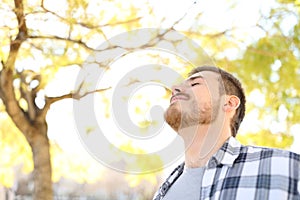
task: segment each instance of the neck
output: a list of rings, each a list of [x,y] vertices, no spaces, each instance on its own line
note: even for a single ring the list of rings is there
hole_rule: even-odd
[[[185,163],[187,167],[193,168],[205,166],[210,158],[217,152],[224,143],[231,135],[230,126],[229,121],[228,123],[225,119],[224,123],[216,123],[216,122],[209,124],[200,124],[196,126],[187,127],[179,130],[179,134],[183,139],[185,147]]]

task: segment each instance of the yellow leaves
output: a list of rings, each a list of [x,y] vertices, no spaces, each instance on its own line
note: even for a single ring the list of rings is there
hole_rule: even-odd
[[[93,126],[88,126],[90,127],[86,127],[86,133],[89,134],[93,132],[93,130],[94,132],[96,128]]]
[[[2,168],[0,165],[0,184],[6,187],[8,187],[8,188],[13,186],[14,180],[14,173],[12,169],[10,168]]]
[[[139,127],[142,129],[144,129],[148,127],[152,124],[152,122],[147,120],[142,121],[138,122]]]
[[[50,152],[51,152],[52,168],[52,182],[58,182],[62,177],[66,178],[71,179],[79,183],[93,183],[102,178],[103,172],[100,165],[88,155],[84,152],[80,153],[82,154],[67,152],[64,151],[57,145],[52,142]]]
[[[0,162],[0,184],[9,187],[13,186],[14,181],[18,178],[15,174],[20,165],[21,168],[21,173],[31,173],[33,169],[32,153],[29,145],[24,137],[6,115],[1,115],[0,124],[0,153],[1,157]],[[50,154],[51,152],[52,168],[52,181],[57,182],[63,177],[72,179],[80,183],[85,183],[83,182],[92,183],[98,181],[102,176],[103,170],[101,170],[101,166],[86,153],[84,154],[78,155],[74,153],[68,153],[63,151],[58,145],[51,143]]]
[[[13,185],[15,177],[15,171],[14,167],[21,166],[22,173],[30,173],[33,169],[32,154],[29,146],[26,141],[24,137],[15,126],[11,120],[9,119],[7,115],[3,115],[3,116],[0,120],[0,153],[1,157],[0,162],[0,183],[7,187],[11,187]]]
[[[96,106],[95,111],[96,109],[97,116],[99,119],[103,117],[106,119],[110,117],[111,115],[111,102],[109,98],[107,97],[107,93],[105,90],[104,92],[100,92],[95,94],[95,100],[96,102],[100,102],[102,103],[97,103]]]
[[[150,128],[155,128],[159,125],[160,125],[159,121],[157,120],[150,121],[148,120],[142,120],[144,121],[140,121],[139,120],[138,125],[140,129],[140,133],[142,134],[146,134],[150,132],[148,131],[152,129]]]
[[[2,112],[3,114],[5,111],[5,107],[1,99],[0,100],[0,116]],[[0,119],[1,119],[1,118],[0,117]]]
[[[172,95],[172,90],[167,88],[165,88],[165,95],[162,97],[165,99],[170,99]]]
[[[293,141],[293,136],[288,134],[281,133],[273,134],[270,131],[266,130],[262,130],[256,133],[250,133],[241,135],[237,135],[238,140],[241,141],[242,144],[249,145],[255,145],[268,147],[272,147],[286,149],[290,147],[292,145]]]
[[[157,177],[159,173],[149,173],[145,172],[144,174],[137,174],[139,175],[133,174],[127,174],[125,175],[125,179],[127,180],[130,187],[136,187],[143,182],[147,182],[147,184],[156,185],[157,183]],[[148,159],[147,160],[143,159],[139,159],[135,160],[132,161],[131,165],[135,165],[136,167],[140,168],[140,172],[144,170],[142,169],[149,168],[149,166],[153,166],[153,168],[157,168],[159,164],[162,168],[162,161],[158,156],[152,155],[148,155]],[[131,142],[126,143],[120,146],[120,149],[125,151],[128,152],[138,154],[144,154],[148,153],[146,152],[142,149],[134,147]]]
[[[132,144],[132,142],[130,142],[120,145],[119,149],[127,152],[139,154],[137,153],[145,153],[145,151],[141,149],[135,148]]]
[[[19,101],[19,105],[23,110],[28,111],[28,104],[24,98],[21,98]]]
[[[295,0],[295,5],[297,6],[298,10],[299,13],[300,11],[300,0]]]
[[[130,175],[126,175],[125,178],[128,182],[129,186],[133,188],[138,186],[142,181],[148,182],[148,184],[150,183],[152,185],[156,185],[157,183],[157,179],[155,174],[146,174],[138,175],[134,175],[128,174]]]

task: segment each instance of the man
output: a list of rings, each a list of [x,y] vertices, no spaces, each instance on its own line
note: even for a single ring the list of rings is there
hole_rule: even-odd
[[[236,134],[245,114],[245,97],[243,89],[240,82],[234,76],[227,72],[218,68],[209,66],[205,66],[196,68],[192,70],[188,79],[178,86],[173,87],[169,108],[165,111],[165,120],[183,139],[185,147],[185,161],[175,169],[155,194],[154,199],[175,200],[222,199],[226,200],[237,199],[245,200],[260,199],[300,199],[300,156],[294,153],[282,150],[275,149],[241,145],[235,138]]]

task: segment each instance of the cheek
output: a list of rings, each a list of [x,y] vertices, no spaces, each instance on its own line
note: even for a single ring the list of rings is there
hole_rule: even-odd
[[[212,100],[212,97],[208,91],[203,91],[202,93],[198,93],[194,96],[196,101],[201,105],[202,104],[211,104]]]
[[[212,105],[209,103],[201,103],[203,104],[199,105],[199,111],[202,115],[208,113],[210,113],[212,109]]]
[[[191,92],[194,97],[198,99],[207,99],[211,97],[211,94],[213,94],[210,90],[206,85],[200,85],[200,86],[192,88]]]

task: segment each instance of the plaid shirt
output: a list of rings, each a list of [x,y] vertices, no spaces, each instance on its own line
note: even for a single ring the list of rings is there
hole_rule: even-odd
[[[222,199],[226,200],[237,199],[247,200],[260,199],[268,199],[273,200],[280,199],[300,199],[300,155],[288,151],[276,149],[241,145],[234,137],[230,137],[224,144],[208,162],[205,168],[200,188],[199,186],[200,199]],[[175,169],[159,189],[154,198],[156,200],[162,199],[181,174],[185,164],[181,164]],[[189,199],[188,195],[185,199]]]

